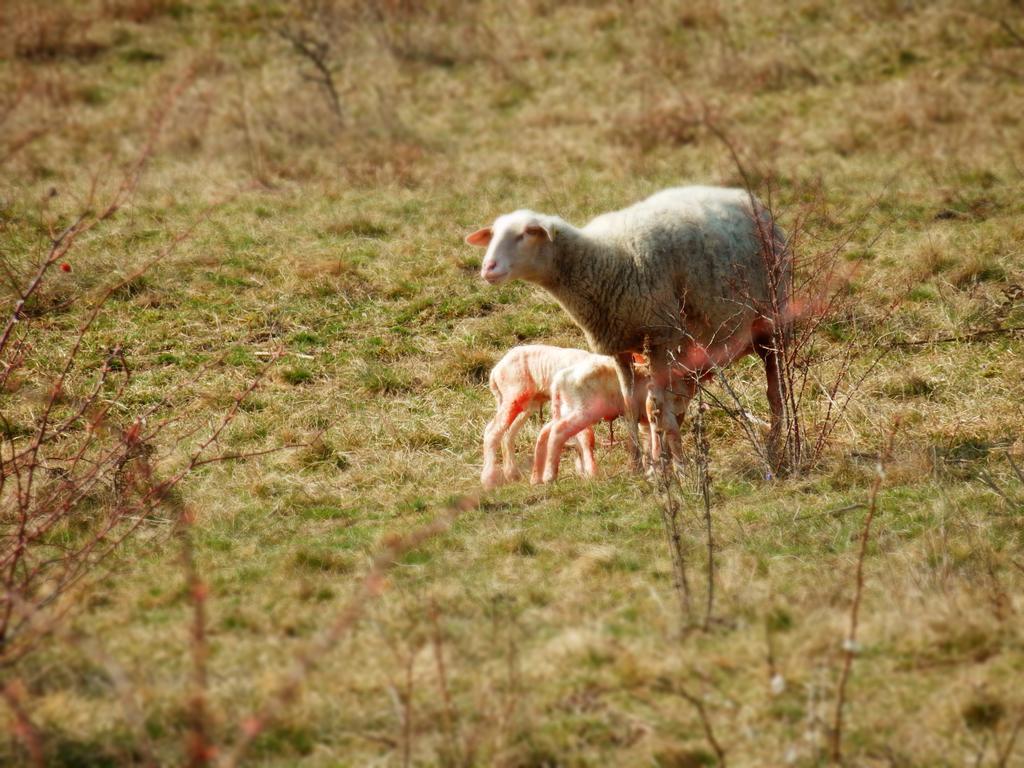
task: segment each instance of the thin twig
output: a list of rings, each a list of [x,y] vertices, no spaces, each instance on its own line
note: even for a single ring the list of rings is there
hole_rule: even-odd
[[[37,729],[32,722],[24,708],[23,702],[25,695],[24,686],[17,680],[7,682],[0,690],[0,695],[5,701],[15,717],[11,725],[12,730],[16,738],[24,744],[28,752],[32,764],[38,768],[42,768],[45,763],[42,743]]]
[[[997,768],[1007,768],[1009,765],[1009,760],[1012,755],[1016,741],[1024,725],[1024,712],[1021,712],[1017,718],[1006,744],[998,753],[996,764]]]
[[[410,650],[407,657],[406,664],[404,685],[401,697],[402,741],[402,760],[403,768],[409,768],[412,760],[413,725],[413,696],[415,679],[414,672],[415,660],[419,651],[419,646]]]
[[[1020,47],[1024,46],[1024,36],[1013,28],[1006,19],[999,19],[999,25],[1013,40],[1016,46]]]
[[[316,76],[304,76],[309,80],[321,86],[327,98],[330,107],[337,121],[341,123],[343,119],[343,111],[330,62],[330,42],[326,40],[315,40],[305,32],[285,28],[277,30],[277,34],[283,39],[290,43],[295,52],[312,64],[316,72]]]
[[[698,381],[697,388],[697,407],[694,419],[694,437],[696,448],[698,482],[703,504],[707,557],[707,577],[705,615],[702,627],[705,632],[709,631],[712,619],[715,590],[715,555],[710,494],[709,448],[704,421],[704,410],[703,387]]]
[[[698,697],[690,693],[685,689],[681,687],[677,689],[680,695],[691,704],[692,704],[697,712],[702,724],[706,738],[716,755],[720,768],[726,768],[726,752],[716,737],[703,701]]]
[[[443,650],[443,636],[439,620],[439,611],[436,601],[432,600],[429,613],[432,631],[431,637],[437,674],[439,690],[441,695],[444,731],[448,741],[452,760],[457,760],[459,749],[459,739],[456,729],[455,711],[448,686],[446,669]]]
[[[855,589],[850,609],[849,629],[843,644],[843,661],[837,688],[836,702],[831,737],[831,759],[836,764],[840,764],[842,757],[842,737],[843,717],[846,700],[846,691],[852,668],[853,660],[857,653],[857,634],[860,608],[864,587],[864,568],[870,536],[871,526],[878,509],[878,495],[885,476],[884,467],[890,457],[898,425],[898,421],[893,427],[889,435],[886,447],[882,451],[876,470],[876,475],[870,488],[868,506],[861,532],[855,579]]]
[[[206,603],[208,595],[208,587],[202,579],[197,568],[191,530],[194,522],[194,512],[170,496],[165,496],[165,502],[176,508],[178,536],[181,543],[181,556],[186,579],[186,588],[193,614],[190,635],[190,649],[192,664],[192,675],[188,714],[189,726],[186,749],[189,768],[201,768],[210,764],[214,751],[207,728],[208,713],[207,698],[208,683],[207,666],[209,651],[206,636]]]
[[[685,551],[680,524],[681,513],[678,500],[673,492],[674,474],[664,463],[658,475],[658,487],[664,496],[660,510],[668,542],[673,568],[673,582],[680,605],[681,633],[685,634],[692,624],[691,596],[687,572]]]

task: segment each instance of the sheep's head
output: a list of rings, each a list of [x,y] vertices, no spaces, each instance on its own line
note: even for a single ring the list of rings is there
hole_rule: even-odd
[[[550,249],[555,233],[553,219],[527,210],[521,210],[498,218],[492,226],[481,229],[466,237],[466,243],[488,248],[481,267],[481,277],[493,285],[513,279],[535,280],[541,277],[548,271],[552,254]]]

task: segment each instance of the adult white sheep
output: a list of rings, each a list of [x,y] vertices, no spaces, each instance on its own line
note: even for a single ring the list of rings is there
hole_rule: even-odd
[[[783,409],[777,350],[773,342],[774,320],[786,307],[789,272],[784,236],[763,206],[745,190],[708,187],[687,187],[664,190],[626,209],[599,216],[580,229],[556,217],[523,210],[499,217],[492,226],[481,229],[465,238],[469,244],[487,247],[480,276],[492,285],[516,278],[532,282],[548,290],[582,329],[592,350],[613,357],[626,406],[634,467],[639,465],[637,410],[633,405],[633,353],[649,352],[652,374],[646,409],[667,434],[678,434],[676,415],[665,404],[669,364],[678,349],[684,358],[692,345],[715,351],[715,362],[722,365],[755,351],[765,363],[773,436],[778,435]]]
[[[557,373],[596,355],[583,350],[543,345],[522,345],[509,350],[493,368],[490,374],[489,383],[496,402],[496,413],[485,429],[483,443],[484,463],[480,481],[487,491],[502,483],[502,475],[507,482],[517,479],[519,474],[514,457],[514,441],[526,418],[549,400],[552,382]],[[594,441],[592,429],[580,435],[581,460],[588,465],[593,465],[592,449]],[[502,455],[502,465],[498,461],[499,445]]]

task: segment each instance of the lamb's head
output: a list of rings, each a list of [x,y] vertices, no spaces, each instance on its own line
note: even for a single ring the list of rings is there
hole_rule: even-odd
[[[520,210],[498,218],[491,227],[485,227],[466,237],[466,243],[488,248],[481,267],[481,277],[493,285],[512,279],[537,280],[549,271],[552,257],[552,245],[555,235],[555,219],[527,210]]]

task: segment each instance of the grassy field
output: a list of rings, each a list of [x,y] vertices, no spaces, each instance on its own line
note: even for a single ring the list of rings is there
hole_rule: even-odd
[[[898,422],[868,544],[858,640],[844,713],[843,763],[853,766],[1024,766],[1024,489],[1010,466],[1024,462],[1024,339],[1008,329],[1024,325],[1024,11],[1014,2],[666,2],[256,2],[252,0],[9,0],[0,7],[0,236],[6,318],[31,267],[47,254],[46,221],[65,224],[95,196],[104,200],[152,137],[154,151],[128,204],[82,237],[34,298],[32,353],[21,376],[0,395],[6,449],[33,431],[39,400],[97,297],[188,231],[187,239],[112,294],[86,338],[66,388],[85,393],[112,346],[123,346],[133,379],[113,401],[125,425],[145,407],[175,418],[153,447],[157,473],[174,473],[252,381],[263,378],[217,441],[220,452],[276,452],[198,467],[175,489],[191,514],[196,569],[207,586],[207,732],[219,751],[190,759],[222,760],[301,657],[346,608],[383,543],[462,507],[451,527],[401,555],[357,626],[314,656],[315,667],[254,740],[244,758],[252,765],[757,766],[826,764],[865,512],[883,444]],[[556,485],[479,491],[482,429],[494,410],[486,373],[507,348],[526,341],[584,346],[582,335],[552,299],[525,283],[492,288],[477,278],[481,254],[461,239],[502,212],[525,206],[579,223],[670,185],[744,182],[721,133],[732,143],[758,194],[771,193],[784,228],[805,217],[804,253],[836,252],[847,300],[821,331],[823,350],[863,347],[853,367],[864,374],[820,462],[796,476],[767,480],[737,426],[715,408],[709,414],[717,599],[712,629],[683,634],[658,489],[628,472],[622,445],[597,451],[602,477],[585,483],[568,466]],[[162,506],[66,600],[67,619],[0,674],[30,723],[46,766],[184,763],[191,719],[192,612],[172,510]],[[705,589],[704,534],[697,497],[687,482],[680,495],[694,599]],[[758,414],[767,414],[759,362],[747,358],[729,371],[736,389]],[[14,709],[3,709],[0,764],[32,758]],[[338,103],[292,40],[322,40]],[[98,491],[64,532],[73,539],[101,524],[106,497]],[[8,550],[12,515],[1,511]]]

